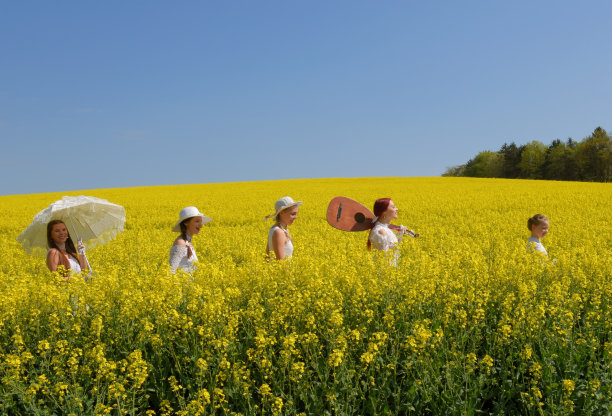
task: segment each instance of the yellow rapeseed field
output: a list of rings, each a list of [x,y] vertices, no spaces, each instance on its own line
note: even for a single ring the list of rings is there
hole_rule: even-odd
[[[361,178],[276,181],[153,187],[0,197],[0,414],[46,415],[57,414],[167,415],[250,414],[300,415],[429,414],[569,414],[602,415],[612,413],[612,184],[457,178]],[[44,258],[26,254],[15,239],[37,212],[64,195],[94,195],[126,207],[126,230],[112,242],[87,252],[95,274],[88,282],[77,276],[67,283],[46,268]],[[391,197],[400,210],[398,222],[422,234],[418,239],[404,238],[397,268],[366,250],[367,233],[346,233],[328,226],[325,217],[328,202],[336,195],[350,196],[371,208],[376,198]],[[182,207],[194,205],[212,219],[193,240],[200,261],[193,275],[169,273],[168,256],[175,234],[170,231]],[[287,195],[304,202],[291,229],[296,252],[290,261],[267,263],[264,257],[269,223],[262,219],[273,211],[274,200]],[[550,219],[550,233],[543,241],[549,257],[526,253],[527,218],[539,212]]]

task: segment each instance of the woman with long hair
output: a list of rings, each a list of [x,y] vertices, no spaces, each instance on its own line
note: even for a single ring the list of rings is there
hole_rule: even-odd
[[[62,220],[52,220],[47,225],[47,243],[48,249],[46,262],[49,269],[54,272],[62,265],[64,269],[65,276],[69,276],[71,272],[77,274],[86,269],[87,265],[85,254],[85,247],[79,239],[76,249],[65,224]]]
[[[288,228],[297,218],[299,207],[302,203],[302,201],[295,202],[291,197],[287,196],[276,201],[275,206],[275,213],[267,216],[266,219],[273,217],[276,223],[269,229],[266,250],[266,254],[270,259],[270,253],[274,252],[275,258],[279,260],[292,256],[294,250],[293,241]]]
[[[192,241],[193,236],[199,234],[202,225],[212,221],[212,219],[203,215],[196,207],[191,206],[180,210],[179,219],[175,224],[173,228],[173,232],[180,232],[180,235],[176,238],[170,251],[170,255],[169,262],[173,272],[180,268],[187,272],[190,272],[196,269],[196,263],[198,259]]]

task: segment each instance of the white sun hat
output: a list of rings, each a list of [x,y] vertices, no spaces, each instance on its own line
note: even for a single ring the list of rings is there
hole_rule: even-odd
[[[290,208],[294,206],[300,206],[302,203],[302,201],[294,201],[291,197],[287,196],[281,198],[275,202],[275,213],[267,216],[264,218],[267,219],[272,217],[276,218],[279,213],[284,210],[288,208]]]
[[[202,224],[205,224],[213,220],[212,219],[199,212],[197,208],[193,206],[189,206],[181,210],[179,216],[179,220],[177,221],[172,229],[173,232],[181,232],[180,226],[181,222],[194,217],[198,216],[202,218]]]

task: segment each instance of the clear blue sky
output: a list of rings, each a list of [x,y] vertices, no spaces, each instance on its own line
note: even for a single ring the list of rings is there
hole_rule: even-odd
[[[497,150],[505,141],[550,143],[554,138],[582,140],[598,126],[612,130],[612,2],[608,1],[339,1],[38,1],[3,1],[0,14],[0,195],[112,187],[298,178],[374,176],[438,176],[446,167],[463,163],[482,150]]]

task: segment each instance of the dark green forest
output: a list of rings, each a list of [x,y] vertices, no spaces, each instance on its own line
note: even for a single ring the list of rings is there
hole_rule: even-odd
[[[554,140],[548,145],[535,140],[523,145],[517,145],[513,142],[503,144],[498,151],[482,151],[464,164],[448,168],[441,176],[454,176],[500,178],[544,179],[553,180],[607,182],[612,181],[612,140],[604,129],[597,127],[591,135],[578,142],[569,138],[565,142],[558,139]]]

